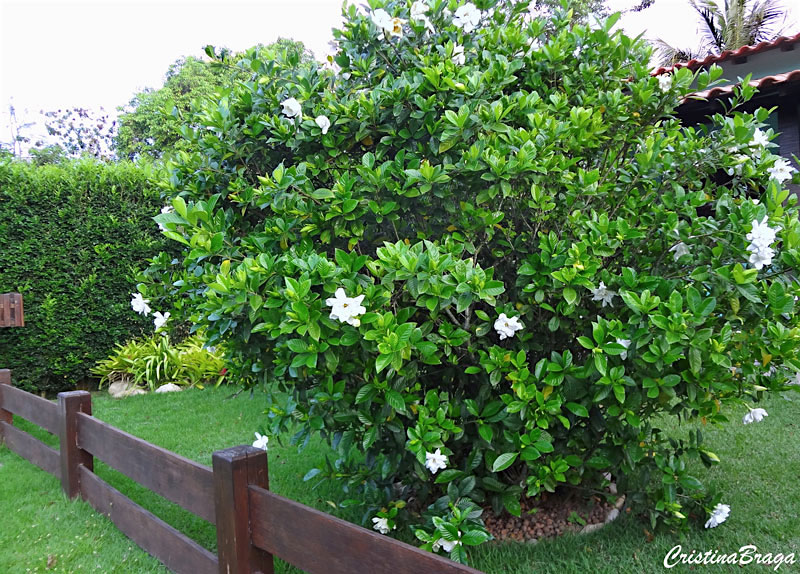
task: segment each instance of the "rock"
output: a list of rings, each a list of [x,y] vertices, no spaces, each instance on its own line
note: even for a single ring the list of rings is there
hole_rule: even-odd
[[[156,393],[180,392],[182,390],[181,387],[173,383],[168,383],[159,387],[155,392]]]
[[[132,389],[124,395],[125,397],[132,396],[141,395],[145,395],[148,393],[144,390],[139,388],[136,388]]]
[[[128,395],[135,387],[134,383],[127,381],[119,381],[119,382],[110,383],[108,391],[112,398],[121,398]]]
[[[611,522],[614,520],[618,517],[620,513],[618,509],[616,508],[615,508],[610,511],[605,520],[606,524]]]
[[[615,503],[615,508],[619,510],[621,510],[625,502],[625,495],[624,495],[617,499]]]
[[[599,523],[595,524],[586,524],[580,532],[581,534],[585,534],[593,532],[598,530],[604,526],[604,524],[603,523]]]

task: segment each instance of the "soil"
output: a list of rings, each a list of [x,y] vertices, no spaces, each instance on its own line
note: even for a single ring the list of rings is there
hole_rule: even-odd
[[[622,500],[610,494],[607,501],[605,496],[593,495],[587,498],[573,490],[560,489],[553,493],[544,493],[538,498],[522,498],[521,503],[522,512],[519,518],[504,511],[499,516],[493,512],[491,507],[485,508],[482,517],[489,532],[498,540],[513,540],[523,542],[535,542],[542,538],[551,538],[567,532],[579,532],[585,529],[588,531],[596,529],[607,521],[612,510],[620,506]],[[590,524],[596,526],[587,528]]]

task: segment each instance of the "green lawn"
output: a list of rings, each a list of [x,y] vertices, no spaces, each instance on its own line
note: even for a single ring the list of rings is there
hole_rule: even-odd
[[[761,423],[743,426],[738,415],[727,427],[705,430],[708,444],[722,459],[722,464],[710,470],[698,469],[697,475],[726,494],[722,500],[733,508],[728,521],[712,531],[694,527],[685,538],[665,532],[647,542],[645,523],[627,515],[603,530],[583,537],[574,535],[535,544],[487,544],[474,551],[473,566],[492,574],[553,573],[636,573],[665,572],[662,562],[667,551],[678,543],[686,550],[733,552],[747,544],[755,544],[762,553],[796,553],[798,565],[784,565],[779,571],[800,572],[800,401],[774,397],[764,405],[771,415]],[[109,521],[93,512],[83,501],[68,502],[61,493],[58,481],[2,447],[0,451],[0,517],[0,573],[32,572],[167,572],[162,566],[116,530]],[[117,427],[207,465],[214,450],[251,442],[264,406],[259,394],[231,397],[228,389],[133,397],[117,402],[99,394],[93,401],[94,415]],[[324,458],[326,447],[313,443],[299,456],[294,448],[281,446],[273,439],[270,444],[270,488],[283,495],[323,510],[332,510],[326,501],[340,498],[331,486],[311,491],[301,477]],[[215,549],[214,527],[151,493],[99,463],[96,471],[116,488],[210,549]],[[671,571],[741,572],[741,566],[678,566]],[[753,571],[767,571],[764,566],[753,566]],[[297,571],[283,566],[281,572]],[[37,433],[55,443],[46,433]]]

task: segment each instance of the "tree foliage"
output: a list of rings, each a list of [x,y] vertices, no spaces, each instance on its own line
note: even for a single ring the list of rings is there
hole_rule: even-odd
[[[717,55],[726,50],[735,50],[743,46],[754,45],[763,41],[770,41],[780,36],[784,29],[786,10],[780,0],[724,0],[722,7],[714,0],[689,0],[689,4],[695,13],[700,24],[700,40],[697,46],[686,48],[679,48],[671,45],[663,40],[657,40],[656,45],[659,50],[659,57],[661,65],[668,65],[693,59],[702,59],[709,55]]]
[[[180,129],[186,118],[192,114],[194,103],[212,98],[220,91],[231,89],[236,82],[248,78],[249,72],[236,65],[242,54],[221,49],[217,55],[212,47],[208,51],[214,58],[212,62],[193,57],[180,58],[169,67],[164,84],[160,89],[146,89],[133,97],[119,116],[119,128],[115,140],[116,153],[121,157],[131,159],[141,156],[148,156],[158,160],[165,152],[189,149],[189,141],[181,136]],[[281,38],[276,42],[266,46],[259,45],[252,49],[261,53],[262,58],[273,58],[283,52],[296,56],[302,61],[311,61],[312,55],[301,42]]]

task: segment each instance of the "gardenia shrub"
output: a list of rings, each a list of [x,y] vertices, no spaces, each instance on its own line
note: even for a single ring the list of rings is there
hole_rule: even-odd
[[[224,91],[183,129],[201,151],[174,156],[164,181],[175,211],[154,218],[185,248],[181,266],[153,265],[153,281],[140,287],[145,296],[182,295],[191,319],[208,333],[210,345],[225,340],[234,376],[274,389],[262,428],[275,435],[299,428],[292,439],[301,445],[319,433],[340,457],[307,475],[334,478],[369,505],[365,523],[386,534],[412,526],[424,546],[465,561],[465,547],[485,541],[478,507],[487,503],[519,515],[520,499],[566,485],[602,489],[611,475],[630,502],[647,504],[652,519],[683,524],[693,507],[711,510],[718,502],[686,468],[687,458],[719,461],[703,444],[702,427],[740,416],[768,390],[784,389],[799,369],[795,276],[800,236],[795,198],[783,187],[795,170],[774,151],[764,109],[751,116],[736,110],[754,93],[748,86],[738,91],[727,115],[715,115],[708,126],[682,127],[672,113],[683,96],[711,84],[721,71],[650,76],[648,47],[611,29],[615,18],[593,28],[572,24],[567,11],[546,22],[531,16],[526,2],[371,1],[369,11],[348,7],[331,65],[296,68],[291,58],[273,61],[245,58],[253,77]],[[653,423],[672,418],[691,423],[670,436]]]

